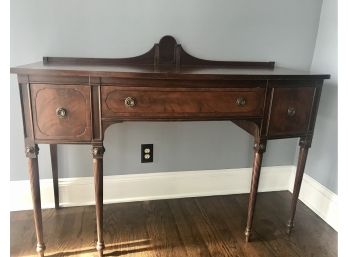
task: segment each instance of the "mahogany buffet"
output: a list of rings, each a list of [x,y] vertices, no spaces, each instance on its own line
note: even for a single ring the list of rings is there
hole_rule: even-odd
[[[105,130],[112,124],[127,121],[183,121],[230,120],[254,137],[254,155],[251,185],[245,234],[247,243],[250,238],[263,154],[266,150],[267,140],[298,137],[300,149],[288,226],[288,234],[293,227],[296,208],[307,156],[311,144],[323,81],[331,76],[324,74],[317,74],[276,67],[274,62],[213,61],[196,58],[185,52],[172,36],[165,36],[146,53],[137,57],[112,59],[85,58],[44,57],[42,62],[11,68],[11,72],[18,75],[19,89],[24,130],[25,150],[29,168],[37,242],[36,250],[39,256],[44,256],[45,246],[43,235],[39,178],[38,156],[39,152],[38,144],[50,144],[56,209],[59,206],[57,154],[57,144],[89,144],[92,148],[93,169],[95,188],[97,234],[98,240],[96,246],[99,256],[103,256],[104,243],[103,236],[103,155],[105,150],[103,144]]]

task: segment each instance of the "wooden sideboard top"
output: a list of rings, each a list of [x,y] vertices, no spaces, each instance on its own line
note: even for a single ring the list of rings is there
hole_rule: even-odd
[[[29,75],[68,76],[114,77],[123,78],[143,78],[166,79],[196,79],[213,80],[218,79],[220,80],[247,79],[328,79],[331,75],[314,73],[283,68],[274,66],[274,62],[256,62],[234,61],[216,61],[200,59],[189,54],[178,44],[174,38],[170,36],[165,36],[151,49],[146,53],[139,56],[128,58],[82,58],[60,57],[44,57],[42,61],[26,65],[11,68],[11,73]]]
[[[307,71],[301,71],[278,67],[272,69],[262,68],[249,68],[227,67],[201,66],[181,66],[179,70],[172,66],[168,66],[164,65],[156,67],[153,65],[99,65],[77,64],[45,64],[41,62],[11,68],[11,73],[32,75],[75,76],[104,76],[125,78],[130,77],[144,78],[191,79],[239,79],[249,77],[253,79],[328,79],[331,75],[325,74],[311,73]]]

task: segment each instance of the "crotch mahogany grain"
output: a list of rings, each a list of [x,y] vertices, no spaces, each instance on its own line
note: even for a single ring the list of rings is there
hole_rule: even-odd
[[[247,215],[246,240],[249,241],[254,215],[259,177],[261,172],[262,148],[271,139],[299,137],[303,143],[307,141],[305,149],[301,148],[289,226],[292,227],[305,164],[305,158],[313,136],[323,80],[331,77],[327,74],[321,74],[276,67],[274,60],[265,62],[204,60],[191,55],[171,36],[165,36],[147,52],[139,56],[127,58],[94,58],[46,57],[40,62],[11,68],[11,73],[17,74],[21,101],[25,147],[30,162],[29,173],[34,179],[38,179],[37,159],[34,144],[50,144],[51,148],[55,199],[58,208],[57,159],[54,144],[85,144],[92,145],[93,167],[95,182],[97,249],[99,256],[103,255],[104,242],[103,223],[103,207],[103,163],[102,156],[105,130],[112,124],[128,121],[166,121],[227,120],[232,121],[254,137],[258,149],[254,154],[252,182]],[[39,192],[39,183],[35,182],[32,187],[39,254],[43,256],[44,246],[43,241]],[[116,233],[122,233],[121,224]],[[234,250],[225,254],[233,256]],[[180,256],[185,256],[183,252],[176,252]]]
[[[252,241],[247,244],[241,236],[245,228],[245,217],[248,200],[248,194],[179,199],[113,204],[105,205],[104,231],[106,244],[104,256],[149,257],[276,257],[337,257],[337,233],[306,206],[302,202],[298,203],[296,230],[289,236],[282,227],[286,224],[288,211],[290,207],[291,193],[283,191],[279,192],[259,193],[256,209],[257,215],[254,221],[255,231]],[[87,257],[96,256],[94,247],[97,240],[95,233],[95,212],[93,206],[61,208],[58,212],[53,209],[43,210],[43,221],[46,228],[47,250],[46,255],[51,257],[66,256]],[[11,212],[11,257],[35,257],[33,245],[35,238],[35,230],[32,220],[33,216],[31,211]]]

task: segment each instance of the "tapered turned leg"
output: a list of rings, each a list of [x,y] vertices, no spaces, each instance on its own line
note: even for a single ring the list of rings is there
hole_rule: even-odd
[[[292,201],[291,205],[290,218],[287,225],[287,233],[290,234],[294,226],[294,218],[296,210],[297,203],[301,186],[302,181],[305,167],[305,165],[308,153],[308,150],[310,146],[310,139],[302,139],[301,137],[300,142],[300,148],[297,167],[295,180],[293,190]]]
[[[35,230],[36,228],[37,245],[36,249],[38,256],[43,257],[44,255],[45,245],[43,239],[43,227],[42,222],[41,203],[40,190],[39,177],[38,160],[37,156],[38,156],[39,149],[37,145],[26,146],[26,154],[28,158],[28,166],[29,176],[31,188],[33,207],[34,214]]]
[[[258,187],[261,168],[263,154],[265,151],[266,146],[266,142],[259,143],[257,142],[254,146],[254,157],[252,175],[251,188],[249,198],[248,213],[246,230],[245,231],[246,242],[249,242],[251,234],[252,225],[254,212],[256,201]]]
[[[96,213],[97,233],[98,242],[97,243],[96,248],[98,252],[100,257],[104,256],[103,255],[103,250],[105,247],[103,237],[103,155],[105,150],[103,146],[93,146],[92,152],[93,154],[93,168],[95,188]]]
[[[58,177],[58,169],[57,150],[57,145],[55,144],[50,144],[50,151],[51,159],[52,173],[53,183],[54,193],[55,209],[58,209],[59,207],[59,196]]]

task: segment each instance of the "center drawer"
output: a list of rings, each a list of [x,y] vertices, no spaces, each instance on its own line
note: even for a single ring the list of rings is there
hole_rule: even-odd
[[[102,114],[103,118],[142,117],[157,117],[161,118],[182,117],[229,117],[262,116],[265,92],[265,88],[207,88],[203,89],[185,88],[177,88],[173,89],[163,88],[143,88],[132,87],[104,86],[101,93],[102,97]]]

